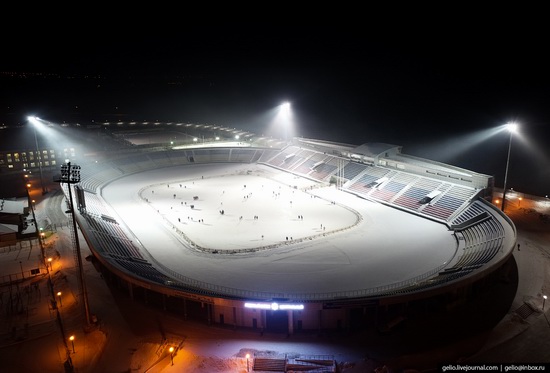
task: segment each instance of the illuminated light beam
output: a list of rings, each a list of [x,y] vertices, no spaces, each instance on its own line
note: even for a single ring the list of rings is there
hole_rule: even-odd
[[[40,183],[43,195],[47,193],[47,190],[43,181],[42,158],[42,154],[39,148],[37,134],[37,128],[44,127],[40,122],[40,118],[33,116],[28,116],[27,119],[31,124],[33,129],[35,143],[36,149],[35,159],[38,164],[40,175]]]
[[[276,125],[283,127],[284,136],[283,140],[288,141],[288,132],[292,130],[293,125],[291,108],[289,102],[285,102],[280,105],[278,114],[276,118]]]
[[[526,151],[535,158],[534,161],[540,165],[539,169],[543,172],[548,170],[550,167],[550,158],[547,153],[547,150],[541,147],[537,142],[538,138],[529,138],[524,132],[516,130],[513,134],[515,142],[517,140],[520,146],[521,151]]]
[[[501,210],[503,212],[505,212],[506,197],[507,189],[507,182],[509,167],[511,151],[512,142],[513,136],[518,130],[518,126],[515,122],[510,122],[505,125],[509,133],[509,142],[507,156],[506,166],[504,180],[503,192]]]
[[[290,102],[284,102],[269,112],[269,116],[273,116],[271,120],[269,120],[268,131],[269,133],[278,134],[282,134],[283,140],[287,141],[288,139],[293,137],[294,129],[294,120]]]
[[[455,136],[451,138],[443,139],[436,142],[424,143],[420,143],[416,144],[419,149],[421,149],[423,154],[429,154],[433,158],[443,162],[451,162],[455,159],[472,151],[472,149],[483,144],[488,140],[506,128],[502,126],[503,127],[492,128],[481,130],[466,134]]]
[[[280,111],[281,115],[285,116],[289,116],[290,114],[290,103],[288,102],[284,102],[284,103],[280,105]]]

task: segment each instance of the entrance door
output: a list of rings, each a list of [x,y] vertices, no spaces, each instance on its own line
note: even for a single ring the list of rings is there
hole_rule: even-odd
[[[288,332],[288,313],[285,311],[266,311],[266,329],[273,332],[284,332],[284,333]]]

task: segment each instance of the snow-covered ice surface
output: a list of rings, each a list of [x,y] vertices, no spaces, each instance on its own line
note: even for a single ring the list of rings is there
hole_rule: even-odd
[[[253,164],[209,164],[163,168],[126,176],[102,187],[101,195],[112,209],[112,214],[122,220],[136,240],[157,262],[187,278],[217,286],[251,292],[267,292],[284,296],[291,294],[322,294],[343,293],[388,286],[423,275],[449,262],[456,253],[457,243],[451,231],[444,225],[337,190],[334,186],[328,186],[265,166]]]

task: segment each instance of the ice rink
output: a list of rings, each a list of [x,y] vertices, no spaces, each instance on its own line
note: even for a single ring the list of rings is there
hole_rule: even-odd
[[[119,222],[123,222],[137,245],[164,268],[199,282],[250,293],[267,293],[290,298],[303,294],[351,296],[367,289],[383,289],[431,274],[456,256],[457,242],[448,226],[337,190],[334,186],[328,186],[262,165],[252,164],[209,164],[163,168],[126,176],[102,187],[101,194]]]

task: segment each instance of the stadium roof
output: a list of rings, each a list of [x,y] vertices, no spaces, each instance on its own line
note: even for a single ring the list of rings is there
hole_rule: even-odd
[[[370,157],[376,157],[386,152],[392,151],[392,154],[399,153],[401,146],[384,143],[367,143],[362,145],[361,145],[352,150],[353,153],[359,154]]]

